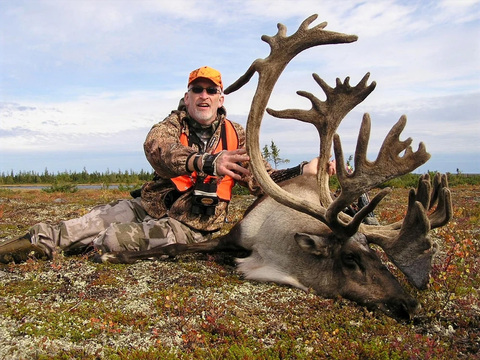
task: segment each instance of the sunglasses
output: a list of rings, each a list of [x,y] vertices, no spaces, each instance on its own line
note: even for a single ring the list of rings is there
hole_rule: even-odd
[[[214,95],[221,92],[220,91],[220,90],[214,87],[202,88],[204,87],[198,86],[194,86],[189,89],[189,90],[196,94],[201,94],[205,89],[208,95]]]

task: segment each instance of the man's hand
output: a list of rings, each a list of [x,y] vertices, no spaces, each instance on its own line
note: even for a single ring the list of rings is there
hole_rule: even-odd
[[[249,170],[238,164],[250,160],[249,156],[246,153],[246,149],[236,149],[238,150],[224,151],[222,152],[215,161],[215,167],[217,175],[222,176],[228,175],[229,176],[236,180],[241,180],[242,176],[246,176],[250,174]]]
[[[318,157],[316,157],[306,164],[304,165],[302,174],[309,175],[315,175],[317,174],[318,164]],[[329,176],[336,174],[336,164],[335,160],[331,160],[328,164],[326,169]]]
[[[329,176],[335,175],[336,173],[336,160],[334,159],[328,163],[327,173],[328,171]]]

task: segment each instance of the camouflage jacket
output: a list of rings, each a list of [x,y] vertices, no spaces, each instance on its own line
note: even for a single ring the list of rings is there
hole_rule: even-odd
[[[178,192],[170,179],[182,175],[190,174],[186,168],[186,161],[193,153],[204,152],[212,152],[217,146],[220,140],[220,124],[226,119],[226,112],[223,107],[218,110],[217,119],[212,130],[211,142],[204,146],[201,141],[194,142],[188,147],[180,144],[180,136],[183,131],[190,138],[191,133],[195,132],[190,128],[195,125],[185,110],[175,110],[161,122],[154,125],[148,134],[144,144],[144,149],[147,159],[155,171],[155,179],[144,184],[141,191],[142,205],[149,215],[155,218],[161,218],[165,216],[171,217],[199,231],[210,232],[219,230],[222,226],[227,215],[228,205],[227,201],[220,200],[216,207],[214,215],[191,214],[193,192],[193,188],[182,193]],[[251,176],[242,178],[239,184],[247,187],[252,194],[258,195],[262,193],[261,189]],[[240,148],[245,148],[245,132],[242,126],[236,123],[232,122],[237,133]],[[265,162],[267,170],[270,174],[278,172],[281,181],[286,177],[283,170],[274,170]],[[290,171],[289,178],[299,174],[298,170]]]

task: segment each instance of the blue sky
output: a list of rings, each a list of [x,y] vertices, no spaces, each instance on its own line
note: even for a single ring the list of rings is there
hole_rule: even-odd
[[[321,98],[324,94],[312,78],[315,72],[333,87],[337,78],[350,77],[353,86],[369,71],[377,87],[367,99],[348,114],[338,131],[347,157],[353,153],[362,115],[368,111],[372,120],[372,133],[369,145],[369,158],[374,159],[388,130],[404,113],[409,120],[401,138],[412,137],[414,149],[421,140],[432,155],[431,160],[414,172],[430,171],[480,173],[480,0],[417,1],[365,0],[261,0],[222,1],[170,0],[58,0],[46,1],[0,0],[0,172],[38,171],[60,171],[151,170],[143,154],[143,142],[150,127],[165,118],[183,96],[189,71],[207,64],[221,71],[226,86],[235,81],[255,59],[268,57],[270,48],[260,39],[262,35],[276,35],[278,22],[287,25],[287,35],[293,34],[304,19],[313,14],[319,14],[313,25],[326,21],[328,30],[358,35],[358,41],[351,44],[320,46],[302,53],[290,63],[278,83],[269,104],[273,109],[296,108],[310,109],[310,102],[296,94],[297,89],[309,91]],[[273,140],[279,148],[281,157],[291,159],[289,166],[314,157],[318,150],[318,137],[311,126],[290,120],[279,120],[266,116],[262,127],[261,144],[268,144]],[[256,76],[248,86],[225,97],[229,119],[245,124],[256,83]]]

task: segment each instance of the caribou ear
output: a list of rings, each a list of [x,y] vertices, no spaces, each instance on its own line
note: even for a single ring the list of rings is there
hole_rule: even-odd
[[[304,233],[295,233],[294,237],[297,243],[303,251],[317,256],[326,257],[330,257],[331,252],[329,243],[326,238],[315,235],[308,234]]]

